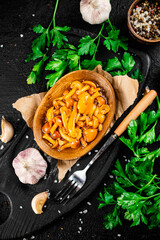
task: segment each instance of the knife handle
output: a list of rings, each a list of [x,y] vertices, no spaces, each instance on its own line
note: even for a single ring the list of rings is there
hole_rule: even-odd
[[[119,125],[114,132],[116,134],[119,136],[126,130],[128,125],[131,120],[133,120],[137,119],[141,112],[143,112],[153,101],[156,97],[157,96],[157,92],[153,90],[150,91],[145,95],[144,96],[136,105],[131,111],[124,119]]]

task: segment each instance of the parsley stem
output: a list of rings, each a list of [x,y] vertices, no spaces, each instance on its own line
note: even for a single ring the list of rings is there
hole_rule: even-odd
[[[155,194],[151,196],[147,197],[143,197],[143,199],[149,199],[160,195],[160,193],[156,193],[158,194]]]
[[[147,189],[148,185],[150,185],[156,177],[158,175],[155,174],[152,178],[147,184],[137,191],[137,193],[143,191],[146,187]]]
[[[109,20],[107,20],[112,30],[114,30],[111,22],[109,18],[107,19]]]
[[[53,15],[53,27],[54,29],[56,25],[55,22],[55,16],[57,11],[59,0],[56,0],[56,3]]]
[[[160,101],[158,96],[158,94],[156,98],[157,100],[158,109],[160,109]]]
[[[103,30],[105,23],[103,23],[101,28],[96,38],[95,39],[99,38],[98,39],[98,40],[95,51],[93,57],[95,60],[95,56],[97,52],[98,47],[100,42],[101,36],[101,34]]]

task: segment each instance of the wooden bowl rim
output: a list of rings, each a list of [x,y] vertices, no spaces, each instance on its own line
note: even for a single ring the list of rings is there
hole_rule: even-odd
[[[56,159],[63,160],[70,160],[77,159],[83,156],[93,149],[100,141],[104,136],[108,128],[109,128],[114,117],[116,106],[115,94],[112,86],[110,82],[103,76],[95,72],[88,70],[79,70],[68,73],[61,78],[58,81],[46,94],[42,100],[35,113],[34,119],[33,122],[33,131],[35,139],[37,143],[41,150],[50,156]],[[101,79],[102,81],[104,80],[107,85],[106,88],[109,88],[110,96],[110,98],[109,98],[112,103],[111,110],[108,114],[103,124],[107,123],[106,124],[106,129],[104,129],[99,133],[94,141],[90,143],[87,147],[83,149],[85,151],[77,151],[77,155],[75,150],[82,150],[82,147],[77,149],[70,149],[70,154],[72,150],[72,156],[74,153],[74,157],[67,156],[63,156],[62,158],[63,153],[67,155],[67,153],[63,151],[61,152],[57,152],[59,151],[55,149],[51,149],[51,148],[40,136],[42,135],[37,126],[36,125],[39,112],[40,108],[41,110],[41,105],[43,108],[43,103],[52,92],[59,82],[63,82],[63,80],[70,76],[70,75],[79,73],[80,71],[82,75],[84,73],[88,74],[92,73],[92,77],[94,75]],[[98,141],[96,140],[101,133],[102,135]],[[42,116],[43,114],[43,110],[41,114]],[[52,101],[55,98],[53,97]],[[98,82],[96,79],[94,80]],[[84,154],[81,153],[83,152]]]
[[[154,40],[150,40],[142,37],[135,32],[131,24],[130,19],[131,14],[133,9],[139,2],[143,2],[145,0],[135,0],[131,5],[129,8],[127,16],[127,23],[128,27],[131,32],[131,35],[136,38],[141,42],[150,44],[152,43],[156,43],[160,42],[160,39]],[[160,0],[156,0],[159,1],[160,3]]]

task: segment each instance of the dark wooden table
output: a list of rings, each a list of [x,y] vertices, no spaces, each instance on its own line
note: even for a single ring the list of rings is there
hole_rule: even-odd
[[[13,123],[17,135],[20,131],[24,122],[19,113],[12,109],[11,104],[17,100],[17,98],[37,92],[41,91],[41,84],[28,86],[26,83],[27,76],[33,64],[25,64],[26,55],[31,52],[31,43],[35,36],[31,29],[39,23],[46,27],[51,19],[55,0],[16,0],[5,0],[0,3],[1,8],[0,23],[0,110],[0,116],[5,115]],[[105,209],[98,210],[98,203],[97,198],[100,191],[103,192],[104,187],[112,182],[112,174],[107,174],[101,183],[90,196],[70,212],[43,229],[19,239],[56,240],[74,240],[72,239],[88,240],[92,239],[99,240],[121,239],[125,240],[132,239],[160,239],[160,229],[149,230],[143,225],[132,228],[129,227],[129,223],[125,222],[123,226],[110,231],[105,230],[103,223],[103,218],[106,212]],[[151,66],[148,78],[147,85],[156,90],[160,97],[160,44],[149,46],[143,45],[132,39],[129,35],[126,22],[127,11],[130,5],[134,1],[130,0],[111,0],[112,8],[110,18],[112,23],[121,29],[122,34],[128,36],[130,46],[143,51],[149,54],[151,58]],[[61,0],[59,4],[56,20],[57,24],[61,26],[65,25],[96,33],[100,30],[100,25],[90,25],[82,20],[79,7],[80,0],[69,1],[71,0]],[[119,157],[125,155],[125,151],[123,145],[119,152]],[[4,214],[2,204],[0,203],[1,208],[0,213]]]

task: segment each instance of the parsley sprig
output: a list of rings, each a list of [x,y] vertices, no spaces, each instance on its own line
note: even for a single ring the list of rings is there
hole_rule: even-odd
[[[32,70],[27,79],[27,83],[30,84],[35,84],[35,83],[40,81],[44,67],[45,63],[48,59],[49,58],[48,54],[51,47],[51,46],[56,47],[60,49],[64,43],[68,41],[67,37],[62,33],[64,32],[68,32],[71,28],[66,26],[62,27],[56,26],[55,20],[55,16],[57,11],[59,0],[57,0],[56,3],[52,19],[48,27],[46,28],[45,28],[39,24],[33,28],[33,30],[36,34],[40,34],[32,43],[32,51],[28,56],[28,58],[24,61],[28,62],[33,61],[40,59],[39,62],[36,63],[32,69]]]
[[[83,55],[89,55],[93,57],[90,59],[84,59],[82,62],[82,67],[85,68],[92,70],[99,64],[102,65],[102,62],[97,60],[96,59],[96,53],[98,52],[98,48],[100,44],[101,41],[105,47],[109,50],[111,50],[116,53],[119,49],[119,47],[123,48],[124,50],[128,50],[127,38],[120,36],[120,30],[118,30],[115,26],[111,24],[110,20],[108,19],[107,21],[103,23],[99,32],[95,38],[91,38],[90,36],[86,36],[80,39],[80,43],[78,47],[79,48],[78,53],[80,56]],[[105,33],[104,32],[103,34],[104,30],[106,30]],[[106,34],[107,34],[107,36],[103,35]]]
[[[63,49],[56,50],[52,56],[52,57],[50,61],[46,66],[45,70],[53,71],[45,77],[48,81],[47,84],[47,88],[52,87],[56,82],[64,73],[65,71],[68,72],[76,70],[80,70],[81,68],[80,60],[80,56],[78,55],[78,51],[76,47],[73,45],[69,44],[65,44]],[[53,72],[54,71],[54,74]]]
[[[145,112],[141,113],[140,117],[136,120],[132,120],[129,125],[127,130],[128,138],[126,138],[123,136],[119,139],[133,152],[134,156],[132,156],[129,162],[125,166],[124,170],[119,160],[116,161],[115,168],[112,172],[117,179],[108,187],[104,189],[104,194],[100,193],[98,198],[99,204],[99,209],[106,206],[111,205],[113,206],[112,211],[107,214],[104,219],[104,224],[106,229],[112,229],[118,225],[122,225],[124,219],[132,222],[130,226],[132,227],[143,223],[148,226],[149,230],[155,227],[160,227],[160,179],[154,168],[155,159],[160,157],[160,147],[152,151],[149,151],[148,146],[153,143],[160,140],[159,134],[158,138],[155,133],[155,129],[157,124],[160,117],[160,102],[157,96],[158,109],[157,111],[149,110]]]
[[[88,35],[80,39],[77,47],[70,44],[66,44],[68,40],[65,34],[70,30],[70,27],[66,26],[63,27],[57,26],[55,21],[59,0],[56,0],[56,2],[52,18],[50,23],[47,28],[45,28],[39,24],[33,28],[34,32],[39,35],[32,43],[32,52],[28,56],[28,58],[24,61],[28,62],[32,61],[36,61],[35,65],[33,66],[32,70],[27,79],[27,84],[34,84],[41,80],[44,69],[51,72],[44,77],[47,81],[47,89],[53,86],[64,74],[74,70],[85,69],[93,70],[99,63],[105,70],[110,72],[112,76],[119,75],[124,75],[128,73],[134,68],[135,62],[133,58],[129,53],[125,52],[121,60],[116,57],[107,61],[107,63],[98,60],[96,55],[98,52],[100,43],[104,45],[107,49],[117,53],[120,47],[121,48],[126,51],[128,50],[128,45],[126,37],[120,35],[120,30],[113,25],[109,19],[102,24],[99,32],[96,37],[92,38],[92,37]],[[135,78],[139,78],[140,81],[142,81],[142,76],[138,68],[132,75],[131,77]],[[55,51],[50,60],[50,51],[53,46]]]

